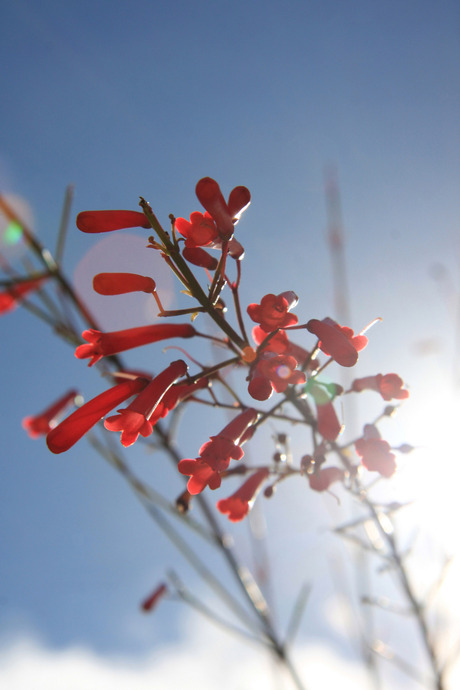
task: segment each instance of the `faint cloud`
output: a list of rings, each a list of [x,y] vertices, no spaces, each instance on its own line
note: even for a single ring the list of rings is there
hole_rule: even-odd
[[[49,649],[35,638],[30,637],[20,638],[0,650],[0,686],[13,690],[83,690],[150,690],[156,688],[166,690],[184,687],[191,690],[294,690],[292,683],[271,663],[266,654],[257,647],[216,632],[213,628],[192,618],[185,627],[184,639],[178,643],[155,648],[149,656],[141,660],[122,658],[104,657],[80,646],[58,651]],[[294,658],[309,690],[322,690],[326,687],[338,687],[342,690],[364,689],[370,687],[368,678],[359,662],[345,659],[323,644],[298,645]],[[409,690],[411,684],[390,682],[393,690]]]

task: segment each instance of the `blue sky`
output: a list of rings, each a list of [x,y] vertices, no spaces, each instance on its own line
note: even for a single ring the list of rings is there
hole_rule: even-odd
[[[324,167],[337,166],[343,207],[353,326],[356,331],[378,315],[384,321],[373,330],[360,375],[397,370],[411,386],[411,408],[395,426],[395,439],[426,446],[429,428],[440,424],[438,440],[452,449],[450,416],[459,408],[453,375],[456,357],[455,301],[459,288],[459,212],[460,12],[457,2],[311,2],[299,1],[145,2],[5,0],[0,13],[1,94],[0,189],[26,199],[35,217],[34,228],[44,243],[53,249],[66,185],[75,184],[74,217],[78,211],[93,208],[136,208],[139,195],[146,197],[165,224],[169,213],[184,217],[199,207],[193,193],[196,181],[207,174],[218,180],[225,193],[240,183],[250,188],[254,200],[237,230],[246,250],[243,300],[257,303],[264,293],[294,290],[299,296],[298,319],[321,318],[333,312],[331,268],[325,233]],[[39,410],[78,382],[88,397],[99,391],[102,382],[29,315],[19,310],[1,318],[3,479],[0,491],[0,621],[5,641],[26,634],[38,637],[50,651],[82,645],[100,655],[145,653],[181,636],[183,614],[178,604],[166,603],[155,619],[140,618],[137,605],[169,565],[179,563],[171,547],[156,531],[121,479],[84,443],[63,457],[51,457],[42,442],[28,439],[19,426],[23,416]],[[101,239],[80,234],[71,224],[64,265],[84,293],[93,272],[124,261],[126,251],[109,243],[93,249]],[[329,524],[330,504],[321,497],[300,520],[286,509],[283,497],[273,531],[282,539],[281,516],[296,533],[304,549],[321,549],[313,513],[321,525]],[[422,457],[420,474],[402,473],[400,491],[419,484],[422,505],[429,511],[431,491],[441,497],[449,464],[433,474],[433,458]],[[302,638],[335,639],[318,606],[318,632],[305,627]],[[292,587],[315,571],[294,556]],[[205,440],[194,426],[186,426],[181,441],[194,448]],[[125,314],[95,304],[94,309],[118,327]],[[131,301],[126,318],[149,318]],[[151,471],[149,458],[135,457],[142,471]],[[169,472],[164,481],[175,491],[176,478]],[[442,278],[432,278],[435,266],[443,266]],[[136,239],[136,262],[145,261]],[[151,354],[143,353],[138,361],[145,367]],[[275,584],[284,584],[275,566]],[[245,542],[246,530],[240,527],[236,532]],[[428,343],[432,354],[419,355]]]

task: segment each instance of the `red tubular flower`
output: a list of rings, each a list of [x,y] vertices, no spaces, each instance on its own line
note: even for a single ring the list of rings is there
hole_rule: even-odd
[[[211,436],[209,441],[202,445],[199,451],[199,457],[195,459],[185,459],[180,461],[178,465],[179,472],[190,477],[187,488],[191,495],[195,495],[199,493],[207,486],[214,490],[221,485],[221,473],[227,469],[231,460],[239,460],[245,455],[241,447],[242,443],[247,440],[249,436],[248,431],[257,418],[257,412],[250,407],[235,418],[216,436]]]
[[[327,390],[318,384],[313,383],[309,386],[308,390],[311,394],[314,400],[317,412],[317,427],[319,432],[324,439],[334,442],[342,430],[342,426],[338,420],[332,400]]]
[[[294,357],[287,355],[277,355],[269,352],[262,356],[251,373],[251,380],[248,387],[248,391],[252,397],[258,400],[266,400],[271,396],[272,388],[277,392],[283,392],[287,389],[288,385],[296,385],[300,383],[305,383],[306,377],[304,373],[296,370],[297,362]]]
[[[57,425],[57,419],[74,400],[78,393],[76,390],[71,390],[38,415],[25,417],[22,421],[22,425],[32,439],[44,435]]]
[[[338,481],[342,481],[345,475],[344,471],[335,467],[326,467],[328,468],[323,468],[312,474],[308,475],[308,478],[310,486],[313,490],[320,492],[328,490],[331,485],[332,484]]]
[[[195,459],[184,459],[179,462],[178,467],[180,473],[190,477],[187,484],[187,489],[190,495],[196,495],[202,492],[208,485],[211,490],[219,488],[221,484],[221,476],[219,472],[214,469],[199,457]]]
[[[212,271],[216,269],[218,264],[218,260],[200,247],[189,247],[185,246],[182,252],[183,255],[186,260],[194,265],[205,268]]]
[[[88,233],[99,233],[108,232],[121,229],[136,227],[151,228],[150,224],[143,213],[134,211],[124,210],[101,210],[97,211],[89,211],[81,212],[77,215],[76,224],[81,231]]]
[[[352,390],[358,392],[365,390],[374,390],[380,393],[382,397],[385,401],[389,401],[393,399],[405,399],[409,397],[409,391],[402,388],[404,384],[401,378],[396,373],[391,373],[386,375],[378,374],[374,376],[364,377],[359,379],[355,379],[352,384]]]
[[[153,610],[161,599],[168,593],[168,589],[166,584],[162,582],[141,604],[141,609],[146,612],[149,612]]]
[[[15,309],[23,298],[29,293],[41,287],[44,281],[47,280],[48,276],[41,276],[37,278],[17,282],[0,292],[0,314],[6,313]]]
[[[152,278],[130,273],[101,273],[94,276],[93,281],[93,288],[99,295],[117,295],[135,292],[153,293],[156,288],[155,282]]]
[[[190,222],[183,218],[176,218],[175,222],[175,226],[179,233],[186,238],[186,246],[191,248],[196,247],[208,246],[220,238],[219,236],[215,222],[209,213],[203,214],[199,212],[193,212],[190,216]]]
[[[247,308],[247,312],[252,320],[260,324],[260,328],[267,334],[275,330],[284,328],[297,324],[298,317],[288,312],[297,304],[298,299],[294,292],[288,291],[275,296],[274,294],[268,294],[263,297],[260,304],[251,303]]]
[[[312,333],[318,337],[320,349],[342,366],[349,367],[354,366],[358,359],[358,352],[364,348],[368,342],[367,337],[359,334],[355,337],[353,330],[347,327],[341,326],[328,317],[320,321],[314,318],[307,323],[307,329]]]
[[[128,447],[136,441],[139,435],[147,437],[152,433],[154,424],[160,416],[155,416],[155,421],[151,420],[161,400],[173,383],[187,372],[187,364],[182,360],[176,360],[150,382],[134,400],[124,409],[120,409],[117,414],[106,419],[104,423],[105,428],[111,431],[121,431],[121,442],[123,446]]]
[[[211,436],[209,441],[202,445],[199,451],[199,456],[215,469],[220,469],[223,464],[227,469],[230,459],[240,460],[243,457],[244,453],[240,446],[241,440],[248,430],[257,419],[257,412],[252,408],[248,408],[235,417],[220,433],[215,436]]]
[[[189,338],[194,336],[196,332],[192,324],[158,324],[133,328],[119,331],[104,333],[91,329],[84,331],[81,336],[90,343],[76,347],[75,356],[80,359],[91,358],[89,366],[93,365],[105,356],[114,355],[144,345],[175,337]]]
[[[248,513],[253,504],[261,485],[269,475],[268,469],[260,469],[255,472],[234,494],[227,498],[218,501],[217,506],[218,510],[224,514],[228,514],[228,519],[233,522],[241,521]]]
[[[46,441],[49,449],[56,454],[66,451],[78,441],[110,411],[133,395],[139,392],[145,387],[147,382],[143,379],[136,379],[123,382],[100,394],[80,407],[48,433]]]
[[[216,223],[218,233],[222,240],[230,240],[233,234],[234,229],[234,225],[238,220],[241,214],[250,203],[251,198],[249,190],[245,187],[241,186],[234,188],[230,194],[228,204],[226,203],[219,186],[217,182],[209,177],[201,179],[196,186],[196,192],[197,198]]]
[[[332,401],[329,401],[328,403],[316,405],[317,409],[317,424],[319,432],[324,439],[331,441],[335,441],[339,435],[342,429],[342,426],[339,421],[336,414]]]
[[[363,437],[355,442],[355,448],[358,455],[360,456],[362,464],[370,471],[376,471],[386,478],[392,477],[396,469],[395,455],[391,451],[389,443],[381,439],[378,431],[376,427],[372,425],[365,425]]]

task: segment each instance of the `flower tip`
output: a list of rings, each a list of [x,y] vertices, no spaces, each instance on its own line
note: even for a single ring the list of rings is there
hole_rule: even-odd
[[[251,202],[251,195],[249,190],[244,186],[236,186],[231,192],[229,196],[228,203],[228,209],[231,216],[238,220],[241,215],[247,208]]]
[[[216,180],[210,177],[205,177],[200,179],[196,185],[195,191],[197,198],[201,201],[202,198],[206,198],[208,199],[214,197],[218,193],[220,193],[220,189],[219,185]]]
[[[161,599],[168,593],[168,589],[166,584],[162,583],[141,603],[141,610],[147,613],[153,610]]]
[[[50,451],[54,454],[59,454],[64,452],[70,449],[73,444],[70,442],[66,443],[62,436],[59,432],[59,426],[49,432],[46,438],[46,443]]]

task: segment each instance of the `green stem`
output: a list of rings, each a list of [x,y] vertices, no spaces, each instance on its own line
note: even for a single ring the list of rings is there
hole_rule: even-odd
[[[225,334],[242,350],[248,343],[233,329],[223,317],[219,309],[215,309],[191,270],[178,249],[173,243],[168,235],[164,230],[154,214],[149,204],[141,197],[140,200],[140,205],[144,213],[162,242],[168,253],[180,271],[187,281],[189,290],[208,314]]]

